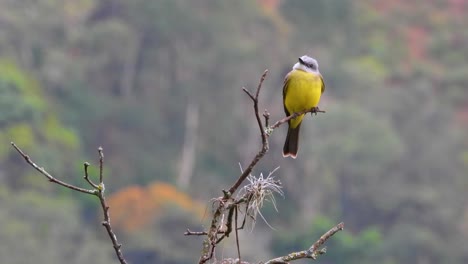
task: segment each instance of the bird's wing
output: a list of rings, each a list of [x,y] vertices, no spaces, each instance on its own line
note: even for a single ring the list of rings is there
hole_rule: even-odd
[[[323,94],[326,88],[325,85],[324,80],[323,82],[323,78],[320,74],[320,78],[322,83],[321,93]]]
[[[286,107],[285,102],[286,95],[286,91],[288,86],[290,73],[288,73],[285,78],[284,80],[283,91],[283,103],[284,109],[286,116],[290,116],[290,114]]]

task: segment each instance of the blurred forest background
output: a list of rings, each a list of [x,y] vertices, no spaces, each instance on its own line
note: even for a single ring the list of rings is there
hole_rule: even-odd
[[[241,232],[242,253],[245,260],[258,261],[308,247],[325,231],[340,221],[345,221],[346,229],[328,241],[329,252],[320,258],[321,263],[468,263],[468,90],[468,1],[464,0],[358,0],[238,0],[0,0],[0,258],[2,263],[117,263],[110,243],[100,223],[101,214],[97,199],[69,191],[49,183],[22,160],[8,143],[15,142],[57,178],[83,186],[82,162],[97,163],[97,147],[103,146],[106,159],[105,179],[113,223],[129,263],[194,263],[199,257],[202,239],[182,236],[187,227],[197,231],[207,224],[211,198],[218,196],[240,175],[239,163],[245,166],[259,148],[260,140],[250,101],[241,90],[242,85],[253,89],[263,71],[268,68],[270,72],[261,95],[261,109],[268,109],[274,121],[284,116],[282,104],[282,80],[300,55],[308,54],[318,59],[327,88],[320,106],[328,113],[306,118],[301,135],[301,147],[298,160],[282,159],[281,150],[287,128],[281,127],[271,137],[271,150],[254,172],[265,174],[280,166],[275,174],[283,183],[286,198],[278,198],[278,214],[270,204],[264,210],[263,215],[276,230],[259,220],[253,231]],[[227,242],[217,252],[219,257],[236,257],[235,248]]]

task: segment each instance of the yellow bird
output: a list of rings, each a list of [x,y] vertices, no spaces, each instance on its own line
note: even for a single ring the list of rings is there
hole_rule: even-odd
[[[283,103],[286,116],[290,116],[291,114],[303,111],[317,107],[320,100],[321,96],[325,89],[323,78],[320,73],[318,63],[314,58],[304,55],[298,59],[299,61],[295,64],[290,72],[285,76],[283,91]],[[288,121],[289,126],[287,135],[283,149],[283,156],[297,158],[299,134],[300,127],[304,114],[303,114]]]

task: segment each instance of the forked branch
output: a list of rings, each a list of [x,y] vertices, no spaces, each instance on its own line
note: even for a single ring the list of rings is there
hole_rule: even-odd
[[[79,187],[73,185],[62,181],[57,179],[47,172],[43,167],[39,167],[36,163],[34,163],[30,157],[25,153],[13,142],[10,142],[15,149],[24,159],[28,164],[38,171],[50,181],[50,182],[55,183],[69,189],[91,195],[97,196],[100,202],[101,207],[103,212],[103,220],[102,224],[105,228],[112,243],[117,257],[121,264],[127,264],[125,259],[121,250],[121,245],[118,241],[116,236],[111,226],[109,211],[109,207],[106,202],[104,194],[105,188],[103,180],[103,168],[104,164],[103,160],[104,156],[102,147],[99,147],[98,151],[99,157],[99,184],[94,183],[89,177],[88,168],[91,165],[87,162],[84,163],[84,178],[87,183],[93,188],[91,189],[86,189]]]

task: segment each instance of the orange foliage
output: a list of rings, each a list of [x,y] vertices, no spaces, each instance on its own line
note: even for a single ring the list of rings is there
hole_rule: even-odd
[[[460,18],[460,17],[464,16],[464,15],[468,9],[468,2],[465,0],[448,0],[449,5],[451,13]]]
[[[417,26],[408,26],[407,33],[406,31],[407,40],[409,51],[409,55],[410,55],[412,59],[419,60],[423,60],[427,55],[427,50],[428,36],[427,32],[424,28]]]
[[[266,9],[275,10],[277,11],[279,8],[280,1],[278,0],[259,0],[259,4]]]
[[[468,126],[468,105],[465,106],[461,107],[460,108],[456,114],[456,118],[458,122],[459,123],[465,126]]]
[[[374,5],[375,9],[381,12],[388,12],[392,10],[399,9],[403,4],[403,6],[406,4],[399,0],[392,0],[394,1],[388,0],[390,1],[374,1],[376,2],[371,1],[372,4]]]
[[[451,32],[447,32],[447,38],[453,39],[453,45],[463,45],[461,40],[463,38],[468,15],[468,1],[464,0],[418,1],[394,0],[380,1],[366,0],[363,6],[377,12],[380,18],[387,22],[386,24],[391,27],[394,34],[393,39],[403,39],[406,48],[407,46],[407,55],[402,61],[403,65],[410,65],[414,62],[423,63],[427,65],[438,61],[433,58],[429,48],[434,39],[433,32],[451,28]]]
[[[284,37],[287,35],[290,30],[290,26],[289,25],[282,15],[280,11],[280,5],[281,1],[279,0],[257,0],[257,2],[263,11],[266,16],[273,22],[280,34]]]
[[[171,185],[163,182],[156,182],[145,188],[136,186],[132,186],[124,189],[116,193],[109,197],[108,202],[111,209],[111,218],[115,227],[128,231],[133,231],[144,228],[150,224],[165,213],[167,209],[176,207],[192,214],[201,219],[204,213],[204,205],[195,201],[185,193],[181,192]]]

